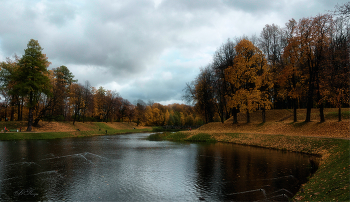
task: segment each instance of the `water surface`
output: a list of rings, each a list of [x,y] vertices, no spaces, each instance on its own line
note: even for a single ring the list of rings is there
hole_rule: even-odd
[[[149,141],[145,139],[149,134],[138,134],[47,140],[0,141],[0,200],[40,200],[91,201],[195,201],[204,200],[208,201],[259,200],[287,200],[297,192],[301,183],[305,183],[311,171],[309,162],[310,156],[300,154],[253,147],[219,143],[213,144],[181,143],[165,141]]]

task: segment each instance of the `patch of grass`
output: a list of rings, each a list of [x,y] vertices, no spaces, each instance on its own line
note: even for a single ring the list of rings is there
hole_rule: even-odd
[[[338,112],[330,112],[328,113],[325,114],[325,119],[338,119]],[[350,111],[346,110],[348,111],[342,111],[341,114],[342,119],[350,119]]]
[[[203,133],[199,133],[199,134],[194,135],[187,139],[186,140],[186,141],[199,142],[217,142],[217,140],[210,135],[208,134]]]
[[[17,129],[22,128],[22,131],[26,129],[28,125],[28,122],[24,121],[9,121],[5,122],[0,122],[0,130],[3,130],[6,125],[7,130],[8,129]]]
[[[164,138],[167,140],[178,141],[182,141],[186,139],[189,135],[184,133],[178,132],[174,133],[165,133],[168,135]]]
[[[289,123],[295,127],[300,127],[304,126],[309,122],[303,122],[305,121],[301,122],[295,122]]]
[[[233,138],[239,138],[241,133],[228,133],[230,134],[225,134]]]
[[[349,163],[350,155],[350,149],[349,140],[339,140],[333,139],[328,141],[328,144],[334,146],[329,150],[331,154],[324,164],[321,165],[317,171],[303,187],[304,192],[298,192],[294,198],[298,200],[309,201],[330,201],[334,200],[339,201],[349,201],[350,199],[349,193],[350,193],[349,183],[350,179],[349,175],[350,171]]]
[[[164,140],[164,139],[167,135],[167,133],[154,133],[156,134],[152,134],[147,137],[148,140],[153,141],[159,141]]]
[[[100,131],[105,131],[106,130],[108,131],[117,130],[107,125],[103,122],[95,122],[95,124],[102,130]]]
[[[0,140],[13,140],[36,139],[49,139],[64,138],[71,137],[72,135],[71,133],[67,132],[51,132],[35,133],[23,132],[19,132],[17,133],[1,133],[0,136]]]
[[[99,130],[93,131],[83,131],[61,132],[30,132],[0,133],[0,140],[14,140],[35,139],[53,139],[64,138],[83,137],[93,136],[104,135],[114,135],[121,134],[134,133],[147,132],[151,132],[150,129],[125,129],[119,130],[108,127],[103,127],[101,124],[102,128],[100,132]],[[107,130],[107,134],[105,130],[107,128]]]

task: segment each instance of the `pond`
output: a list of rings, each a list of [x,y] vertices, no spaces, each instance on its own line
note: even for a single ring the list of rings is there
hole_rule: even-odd
[[[303,154],[230,144],[217,143],[213,144],[185,143],[162,141],[150,141],[146,140],[148,133],[136,134],[59,139],[53,140],[36,140],[4,141],[0,142],[0,200],[31,200],[100,201],[192,201],[275,200],[286,201],[293,196],[307,179],[313,171],[310,162],[313,157]]]

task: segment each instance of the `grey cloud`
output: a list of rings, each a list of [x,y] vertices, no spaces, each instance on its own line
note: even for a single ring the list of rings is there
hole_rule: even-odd
[[[58,1],[49,1],[45,2],[45,10],[43,11],[43,15],[50,24],[56,26],[60,28],[64,26],[70,21],[75,19],[79,12],[80,6],[73,1],[65,0],[62,0]]]
[[[157,7],[152,0],[141,1],[137,0],[119,1],[112,0],[98,1],[77,1],[73,0],[57,1],[22,1],[0,1],[0,52],[6,56],[10,56],[14,53],[21,55],[31,37],[38,40],[48,57],[53,63],[52,67],[66,65],[76,76],[81,83],[89,79],[92,85],[105,84],[115,81],[119,84],[127,83],[131,86],[121,92],[122,96],[136,97],[153,99],[159,101],[170,99],[178,100],[185,83],[191,81],[197,75],[193,73],[189,74],[187,68],[198,70],[199,66],[205,66],[208,60],[206,55],[199,59],[197,55],[202,55],[206,52],[213,52],[229,38],[254,33],[259,34],[259,28],[254,20],[258,21],[272,13],[276,14],[278,20],[285,19],[285,23],[291,18],[307,17],[329,9],[333,9],[335,2],[325,0],[313,1],[286,1],[274,0],[270,1],[218,0],[203,0],[199,1],[177,0],[163,0]],[[174,61],[159,65],[161,55],[169,49],[179,51],[187,56],[186,60],[193,60],[192,66],[181,59],[176,65]],[[145,83],[141,91],[137,79],[152,74],[156,75],[153,80]],[[173,80],[162,80],[160,72],[171,71],[173,75]],[[251,21],[246,21],[247,15]],[[91,75],[83,74],[88,71]],[[306,6],[301,6],[303,2]]]

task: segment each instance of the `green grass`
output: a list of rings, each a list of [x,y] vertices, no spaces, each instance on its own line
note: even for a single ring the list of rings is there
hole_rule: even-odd
[[[217,140],[210,135],[208,134],[203,133],[199,133],[199,134],[194,135],[187,139],[186,140],[186,141],[197,142],[217,142]]]
[[[338,119],[338,112],[330,112],[326,114],[325,115],[325,119]],[[346,111],[343,109],[341,113],[342,120],[343,119],[350,119],[350,111],[346,110],[348,111]]]
[[[156,134],[152,134],[147,137],[148,140],[153,141],[159,141],[164,140],[164,139],[166,135],[166,133],[154,133]]]
[[[28,122],[24,121],[9,121],[5,122],[0,122],[0,130],[3,130],[6,125],[7,130],[8,129],[18,129],[22,127],[22,130],[26,129],[28,125]]]
[[[63,138],[84,137],[92,136],[105,135],[112,135],[121,134],[134,133],[147,132],[151,132],[151,129],[115,129],[110,127],[104,123],[95,123],[98,127],[99,129],[94,130],[90,131],[84,131],[62,132],[26,132],[4,133],[0,133],[0,140],[14,140],[35,139],[52,139]]]
[[[315,174],[310,178],[309,182],[305,184],[303,188],[304,192],[299,192],[295,198],[299,198],[304,201],[349,201],[350,199],[349,179],[350,171],[349,163],[350,155],[350,149],[349,140],[343,140],[331,139],[326,141],[329,146],[333,147],[329,151],[331,155],[325,163],[321,165]],[[315,147],[324,146],[325,142],[323,140],[323,144],[317,143],[317,141],[314,145]]]
[[[107,125],[103,122],[95,122],[95,126],[96,124],[101,130],[102,131],[107,131],[105,130],[110,131],[117,130]]]
[[[178,132],[174,132],[176,133],[166,133],[167,135],[165,137],[166,140],[179,141],[184,141],[189,135],[184,133]]]

